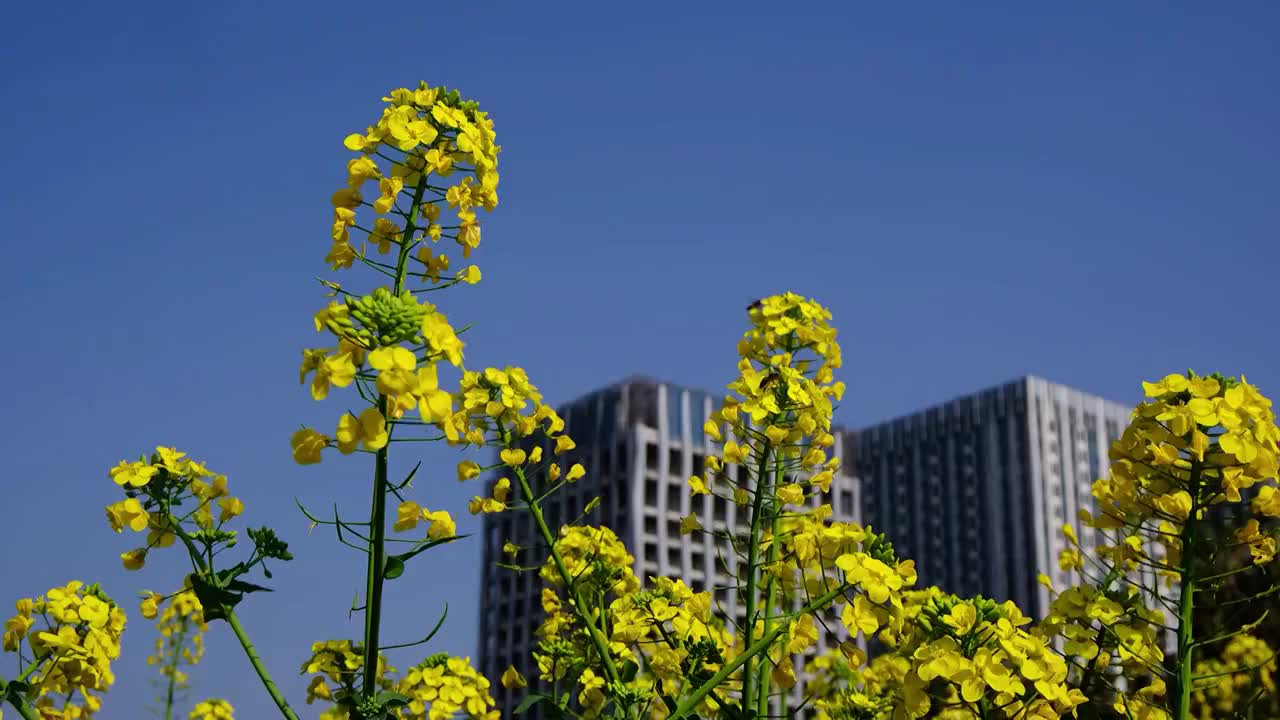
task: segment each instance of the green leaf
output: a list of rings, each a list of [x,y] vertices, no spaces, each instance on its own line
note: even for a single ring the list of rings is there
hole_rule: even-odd
[[[421,465],[421,461],[419,461],[411,470],[406,477],[396,489],[401,489],[407,486],[415,476]]]
[[[293,556],[288,550],[288,545],[277,537],[273,529],[264,526],[260,528],[248,528],[247,533],[262,557],[287,561],[292,560]]]
[[[452,537],[425,541],[421,545],[416,545],[410,550],[400,554],[386,557],[383,575],[384,579],[395,579],[403,575],[407,561],[419,554],[433,547],[465,538],[469,535],[457,535]]]
[[[624,665],[621,671],[620,676],[623,682],[630,682],[634,680],[638,672],[639,668],[638,664],[633,661],[627,661]]]
[[[30,684],[22,681],[14,680],[3,686],[3,693],[0,693],[0,699],[11,698],[15,700],[23,697],[29,693],[31,689]],[[11,703],[16,707],[19,703],[15,701]]]
[[[229,582],[248,571],[247,567],[242,561],[233,566],[219,571],[215,574],[217,584],[223,587],[227,587]]]
[[[248,594],[246,593],[261,591],[272,592],[270,588],[264,587],[237,579],[233,579],[224,586],[228,589],[235,592]]]
[[[534,693],[525,696],[513,712],[514,715],[520,715],[526,713],[529,709],[538,704],[544,702],[553,702],[553,698],[549,695]]]
[[[390,691],[381,691],[374,698],[380,709],[387,710],[407,705],[412,699],[408,696],[403,694]]]
[[[217,586],[211,583],[199,574],[193,574],[189,576],[192,590],[202,605],[204,620],[209,621],[227,618],[227,612],[240,602],[242,595]]]

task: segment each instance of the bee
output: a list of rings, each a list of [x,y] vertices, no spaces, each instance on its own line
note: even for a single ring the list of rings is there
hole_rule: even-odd
[[[750,303],[747,308],[748,312],[759,309],[763,307],[763,299],[757,299]]]

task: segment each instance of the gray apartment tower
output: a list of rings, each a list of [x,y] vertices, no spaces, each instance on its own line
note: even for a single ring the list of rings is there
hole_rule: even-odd
[[[1085,551],[1099,542],[1096,533],[1079,525],[1078,510],[1093,507],[1090,485],[1107,471],[1107,450],[1131,417],[1128,407],[1035,377],[1027,377],[868,428],[837,431],[834,452],[843,465],[827,497],[837,520],[858,522],[887,533],[900,557],[915,559],[921,586],[936,584],[950,592],[1015,601],[1029,616],[1042,616],[1050,599],[1036,577],[1043,572],[1060,588],[1071,583],[1056,561],[1064,546],[1061,525],[1073,524]],[[691,497],[686,480],[699,473],[710,446],[701,426],[724,395],[694,391],[644,378],[632,378],[589,394],[558,409],[577,445],[567,460],[585,465],[587,478],[558,492],[546,509],[551,527],[578,517],[593,497],[602,501],[585,522],[611,527],[635,556],[635,572],[644,584],[654,574],[681,578],[696,591],[710,590],[723,616],[740,619],[746,614],[735,594],[736,558],[717,555],[711,536],[680,536],[680,517],[696,510],[705,528],[736,529],[748,520],[734,504],[707,496]],[[499,567],[504,541],[535,549],[541,545],[526,514],[507,513],[485,516],[480,639],[480,671],[495,680],[510,663],[533,681],[532,651],[538,646],[535,632],[542,621],[541,584],[534,573],[516,573]],[[821,637],[812,652],[822,652],[847,637],[833,609],[826,624],[837,634]],[[513,708],[522,694],[493,688],[500,707]],[[530,565],[540,558],[525,556],[520,563]]]
[[[579,517],[588,503],[599,496],[600,504],[584,522],[610,527],[635,557],[634,571],[647,588],[651,576],[681,578],[695,591],[712,591],[714,606],[725,616],[742,620],[746,613],[736,594],[737,559],[733,553],[718,553],[711,535],[680,535],[680,518],[696,511],[704,528],[734,531],[750,522],[745,512],[729,501],[710,496],[691,496],[687,479],[703,472],[704,457],[715,448],[703,434],[704,422],[719,405],[725,393],[711,394],[637,376],[584,396],[557,409],[577,447],[567,454],[566,463],[581,462],[587,470],[586,478],[557,492],[544,508],[551,528]],[[517,573],[500,567],[506,540],[530,549],[542,546],[527,514],[509,512],[485,517],[480,622],[480,671],[495,681],[510,664],[532,681],[538,676],[530,653],[538,647],[535,632],[545,616],[540,604],[541,582],[533,572]],[[833,506],[835,520],[858,521],[858,486],[846,471],[837,474],[825,499]],[[835,633],[821,637],[806,657],[822,652],[848,637],[832,609],[827,624]],[[513,708],[524,692],[508,692],[496,684],[492,691],[501,708]],[[842,434],[834,432],[837,444],[831,454],[843,458]],[[531,553],[519,559],[525,567],[541,560]]]
[[[1077,515],[1082,508],[1095,513],[1091,484],[1108,471],[1107,450],[1127,426],[1132,408],[1030,376],[865,429],[846,432],[844,446],[862,487],[862,521],[887,534],[901,556],[915,558],[920,586],[936,585],[962,596],[980,594],[999,600],[1012,600],[1034,618],[1046,613],[1050,594],[1037,581],[1038,574],[1046,574],[1059,589],[1072,583],[1056,561],[1066,546],[1061,530],[1064,523],[1074,526],[1083,550],[1091,550],[1101,540],[1094,530],[1082,526]]]

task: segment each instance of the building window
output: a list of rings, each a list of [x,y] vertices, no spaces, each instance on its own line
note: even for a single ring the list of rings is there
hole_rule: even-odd
[[[645,532],[652,535],[656,535],[658,530],[658,525],[657,518],[651,515],[646,515],[644,519],[644,528]]]
[[[683,459],[681,451],[676,449],[669,450],[668,465],[668,474],[679,476],[683,474]]]
[[[666,427],[667,437],[672,440],[681,440],[683,432],[682,394],[677,388],[667,387],[667,418]]]
[[[853,493],[849,490],[841,490],[839,493],[839,502],[840,512],[847,517],[851,517],[854,513]]]
[[[658,471],[659,459],[658,447],[652,443],[645,446],[646,467],[650,470]]]
[[[1088,434],[1088,447],[1089,481],[1100,479],[1101,475],[1101,464],[1100,449],[1096,431],[1090,431]]]
[[[668,566],[672,568],[679,568],[681,565],[681,555],[679,547],[668,548],[667,559]]]
[[[669,511],[682,512],[682,498],[684,494],[684,489],[683,485],[667,485],[667,508]]]
[[[630,385],[627,389],[628,414],[633,423],[656,429],[658,428],[657,411],[657,386],[649,383]]]

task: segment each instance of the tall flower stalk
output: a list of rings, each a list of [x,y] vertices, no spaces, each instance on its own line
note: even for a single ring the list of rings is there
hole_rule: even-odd
[[[440,380],[438,364],[462,368],[463,343],[437,306],[419,299],[423,293],[481,280],[479,269],[473,265],[449,276],[450,256],[438,249],[441,240],[455,240],[465,259],[480,244],[477,208],[491,210],[497,205],[497,148],[491,122],[475,102],[462,99],[458,92],[421,84],[415,89],[397,89],[388,95],[382,117],[364,132],[346,137],[345,146],[359,155],[347,163],[347,186],[331,196],[334,212],[328,261],[334,270],[361,266],[382,277],[385,284],[361,295],[333,282],[325,283],[337,298],[315,316],[315,327],[334,336],[337,346],[305,350],[301,378],[311,377],[312,397],[325,400],[331,388],[353,386],[368,405],[361,411],[342,414],[332,437],[304,427],[291,438],[295,459],[302,464],[317,463],[324,448],[374,455],[369,517],[363,521],[311,518],[334,528],[340,540],[366,554],[365,594],[363,599],[364,631],[359,643],[342,647],[343,658],[358,654],[359,678],[348,677],[353,668],[325,671],[328,646],[319,642],[303,671],[320,673],[310,695],[330,700],[354,718],[381,717],[403,706],[415,713],[430,704],[435,714],[459,708],[476,717],[494,714],[486,682],[465,665],[430,657],[397,682],[383,656],[382,609],[386,584],[405,573],[405,564],[425,550],[456,538],[454,521],[446,510],[432,511],[407,498],[414,472],[397,482],[390,477],[392,443],[440,441],[463,445],[474,440],[459,433],[453,397]],[[426,522],[428,531],[403,552],[390,553],[388,532],[407,532]],[[467,687],[460,702],[438,694],[439,682]],[[377,199],[367,200],[363,189],[373,183],[377,188]],[[389,504],[397,501],[394,519],[389,518]],[[443,666],[446,678],[429,671]],[[444,220],[447,209],[457,220]]]
[[[1277,443],[1280,439],[1270,401],[1243,379],[1190,372],[1142,384],[1148,400],[1138,406],[1128,427],[1110,450],[1110,474],[1094,484],[1097,513],[1082,512],[1082,519],[1110,541],[1099,545],[1096,558],[1083,558],[1071,527],[1063,528],[1071,547],[1060,558],[1061,567],[1078,571],[1084,583],[1058,593],[1043,629],[1064,639],[1066,656],[1078,669],[1091,699],[1109,698],[1114,710],[1140,718],[1193,718],[1197,690],[1222,682],[1231,672],[1198,672],[1204,651],[1214,652],[1262,621],[1269,611],[1263,604],[1230,627],[1207,627],[1196,623],[1197,608],[1216,607],[1222,580],[1247,574],[1265,577],[1264,568],[1275,560],[1276,538],[1262,528],[1280,518],[1280,497],[1276,493]],[[1230,513],[1243,523],[1228,546],[1209,542],[1207,531],[1210,513]],[[1230,564],[1236,548],[1248,548],[1247,562]],[[1119,674],[1129,679],[1130,688],[1118,688],[1109,680]],[[1233,670],[1243,677],[1270,661]],[[1277,590],[1269,586],[1252,598],[1260,601]],[[1171,662],[1166,662],[1165,646],[1172,650]]]

